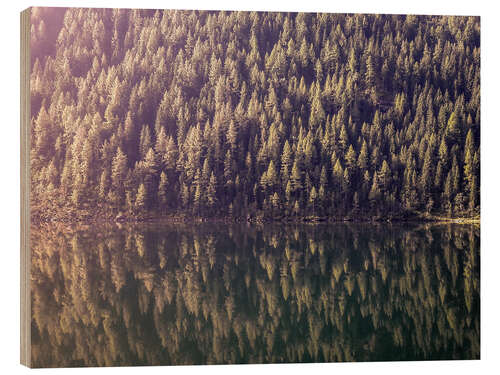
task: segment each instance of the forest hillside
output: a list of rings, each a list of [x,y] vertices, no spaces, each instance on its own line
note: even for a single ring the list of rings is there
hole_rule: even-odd
[[[340,219],[400,218],[423,213],[453,217],[478,215],[480,170],[480,22],[478,17],[367,15],[241,12],[175,11],[63,8],[33,8],[31,36],[31,198],[32,220],[85,220],[91,218],[137,218],[168,216],[297,219],[323,218]]]

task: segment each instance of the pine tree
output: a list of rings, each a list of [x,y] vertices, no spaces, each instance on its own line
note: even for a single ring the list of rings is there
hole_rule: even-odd
[[[149,127],[148,125],[143,125],[140,136],[139,147],[139,158],[143,160],[146,156],[147,152],[151,149],[152,145],[151,137]]]
[[[312,99],[311,106],[309,121],[309,126],[314,129],[315,128],[324,122],[325,118],[325,112],[321,100],[320,93],[319,84],[316,85],[315,93]]]
[[[389,166],[386,160],[382,161],[382,166],[380,171],[378,175],[378,183],[383,193],[388,192],[389,188],[391,184],[391,171]]]
[[[282,184],[285,185],[287,184],[289,176],[291,171],[292,163],[292,152],[288,140],[286,140],[284,145],[282,154],[281,159],[281,171],[280,171],[282,179]]]
[[[208,209],[212,209],[216,206],[217,200],[217,194],[216,196],[217,190],[217,184],[215,176],[213,172],[212,172],[210,176],[210,178],[206,193],[207,205]]]
[[[105,168],[101,174],[99,186],[99,198],[103,201],[106,197],[108,192],[109,186],[109,181],[108,170],[106,169]]]
[[[377,207],[380,203],[381,195],[381,191],[379,186],[377,174],[374,174],[373,178],[373,182],[369,193],[369,197],[370,203],[372,207]]]
[[[280,199],[277,193],[275,191],[271,198],[271,201],[273,209],[276,212],[278,212],[280,204]]]
[[[227,138],[230,146],[233,152],[235,151],[237,147],[238,137],[238,128],[234,122],[235,121],[230,121],[228,131]]]
[[[277,175],[273,160],[270,160],[268,168],[266,174],[266,183],[268,188],[272,190],[277,186],[278,180],[278,175]]]
[[[339,143],[339,148],[342,154],[344,154],[347,149],[347,145],[349,144],[349,140],[346,129],[345,124],[343,124],[340,131],[338,143]]]
[[[158,189],[158,201],[162,209],[165,209],[167,205],[167,194],[168,180],[166,175],[164,171],[162,171],[160,175],[160,179]]]
[[[286,185],[285,192],[285,194],[287,202],[290,202],[292,194],[293,188],[292,189],[292,184],[290,180],[289,179]]]
[[[196,183],[195,186],[193,200],[193,213],[198,214],[199,214],[200,209],[203,199],[203,194],[201,189],[201,185],[198,183]]]
[[[51,140],[51,121],[48,113],[43,105],[42,106],[35,121],[34,128],[35,138],[34,147],[36,151],[36,155],[41,156],[47,157],[49,152],[49,148]]]
[[[360,170],[363,171],[367,170],[368,166],[368,160],[369,162],[368,155],[368,151],[367,144],[365,140],[363,140],[363,142],[360,153],[359,154],[357,163]]]
[[[338,186],[340,186],[342,183],[343,179],[344,171],[339,159],[337,159],[335,164],[333,168],[333,175],[334,183]]]
[[[298,216],[301,210],[300,211],[300,206],[298,200],[296,200],[294,204],[294,208],[293,210],[295,215]]]
[[[290,179],[292,186],[293,192],[298,192],[300,193],[303,187],[302,184],[302,178],[298,163],[295,161],[292,168],[291,178]]]
[[[111,175],[112,187],[114,193],[117,197],[119,201],[123,198],[125,193],[123,184],[126,176],[127,170],[127,158],[120,148],[118,148],[115,157],[113,158],[112,165]]]
[[[475,150],[472,130],[469,130],[466,139],[465,147],[464,166],[464,178],[466,181],[466,189],[468,193],[469,206],[470,210],[474,209],[476,205],[476,197],[477,181],[476,172],[477,168],[476,165],[478,164],[477,159],[477,154],[473,151]]]
[[[138,189],[135,202],[135,207],[137,211],[141,213],[145,211],[147,207],[147,194],[145,186],[141,183]]]
[[[369,55],[366,61],[366,67],[365,80],[367,84],[368,87],[371,87],[375,85],[376,75],[375,69],[375,65],[373,59],[371,55]]]
[[[318,195],[315,187],[313,186],[310,193],[309,200],[310,205],[311,203],[313,215],[315,214],[315,208],[318,197]]]
[[[433,160],[430,147],[428,147],[425,154],[420,181],[420,186],[423,193],[422,199],[426,201],[428,200],[433,180],[432,176],[432,172],[433,166],[432,164]]]
[[[346,165],[346,167],[351,175],[355,172],[357,164],[357,157],[353,147],[350,145],[348,149],[347,153],[345,157]]]
[[[457,115],[454,110],[450,115],[450,116],[447,123],[446,134],[447,138],[452,142],[457,142],[460,136],[460,129],[459,120]]]

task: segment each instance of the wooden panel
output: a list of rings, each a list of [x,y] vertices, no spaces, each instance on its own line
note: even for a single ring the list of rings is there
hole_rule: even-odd
[[[20,71],[21,95],[20,99],[21,111],[20,115],[21,121],[20,127],[21,145],[20,149],[21,155],[21,174],[20,178],[21,184],[20,194],[21,210],[21,221],[20,225],[21,229],[20,247],[21,253],[21,271],[20,275],[21,281],[21,319],[20,358],[21,364],[31,367],[31,304],[30,281],[30,252],[29,243],[30,209],[29,205],[30,171],[30,58],[30,28],[31,8],[24,10],[21,14],[21,52],[20,50],[21,62]]]

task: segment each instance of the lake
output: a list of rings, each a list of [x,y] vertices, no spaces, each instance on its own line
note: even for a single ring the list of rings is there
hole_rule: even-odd
[[[34,367],[256,363],[462,359],[480,359],[480,281],[479,226],[458,224],[392,224],[258,225],[205,223],[187,224],[104,225],[71,230],[53,226],[32,230],[32,358]]]

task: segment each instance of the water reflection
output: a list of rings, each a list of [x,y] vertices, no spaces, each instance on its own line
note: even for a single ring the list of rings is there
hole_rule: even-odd
[[[36,367],[190,364],[449,359],[479,359],[479,227],[464,225],[409,226],[377,225],[269,226],[183,225],[179,224],[88,228],[77,231],[47,227],[32,232],[32,360]]]

